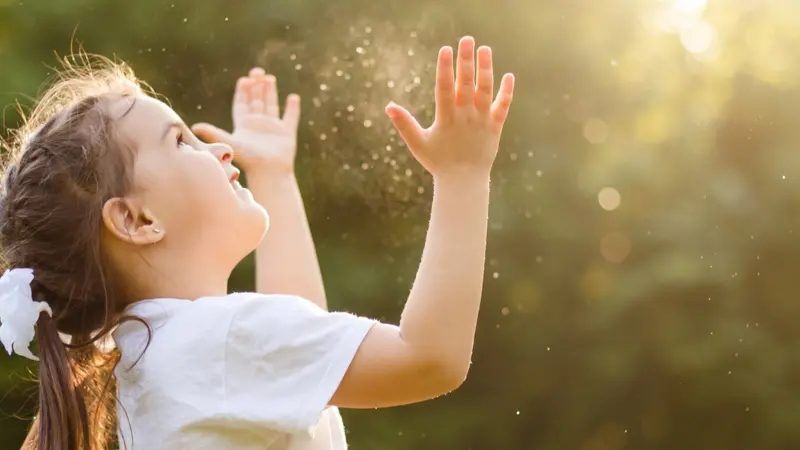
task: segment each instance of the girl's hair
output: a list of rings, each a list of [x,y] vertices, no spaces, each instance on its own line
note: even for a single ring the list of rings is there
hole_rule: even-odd
[[[0,194],[0,255],[6,268],[32,268],[35,278],[32,284],[34,299],[48,302],[54,315],[41,314],[37,323],[38,354],[40,358],[38,411],[23,450],[104,450],[112,441],[116,427],[113,370],[119,358],[116,352],[102,353],[96,344],[110,333],[119,322],[126,303],[125,288],[106,254],[102,239],[102,209],[106,200],[127,195],[132,185],[133,148],[118,134],[115,124],[130,108],[113,115],[110,106],[124,100],[131,107],[142,87],[128,67],[101,57],[81,54],[63,59],[64,68],[24,122],[5,144],[6,162]]]

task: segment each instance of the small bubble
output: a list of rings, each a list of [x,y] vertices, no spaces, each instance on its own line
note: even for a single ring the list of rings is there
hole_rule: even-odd
[[[319,138],[323,141],[327,140],[327,135],[324,133],[322,133]]]
[[[615,189],[611,187],[605,187],[601,189],[598,195],[598,202],[603,209],[607,211],[612,211],[616,209],[620,206],[621,200],[621,196],[619,192]]]
[[[586,140],[593,144],[601,144],[607,141],[609,133],[609,128],[606,122],[597,118],[593,118],[584,123],[583,134]]]
[[[183,21],[185,23],[189,22],[188,21],[188,18],[184,18]]]
[[[547,351],[549,352],[551,349],[550,347],[547,347],[546,350]]]
[[[784,179],[786,179],[786,175],[782,175],[782,179],[786,180]]]
[[[202,105],[197,105],[196,108],[198,110],[202,110]]]
[[[369,33],[373,32],[372,31],[371,27],[367,26],[366,28],[365,26],[365,32],[369,34]]]
[[[360,54],[364,54],[365,52],[365,50],[361,47],[360,46],[356,48],[356,53]]]
[[[328,86],[325,84],[321,84],[320,86],[320,90],[322,91],[326,91],[328,90]]]
[[[421,186],[420,185],[417,189],[418,194],[423,194],[425,192],[425,188]]]
[[[353,112],[354,110],[354,106],[352,105],[348,105],[346,108],[348,112]]]
[[[612,65],[610,66],[616,67],[618,64],[616,60],[611,60],[610,64]]]
[[[417,37],[417,33],[416,31],[412,31],[410,34],[411,39],[412,38],[416,38]]]
[[[296,60],[297,57],[296,54],[291,54],[289,58],[291,59],[289,60]]]
[[[336,70],[335,74],[340,77],[342,76],[344,72],[341,70]]]
[[[494,272],[492,275],[492,276],[494,279],[498,279],[499,278],[499,274],[498,272]]]
[[[518,409],[516,412],[517,417],[518,416],[520,415],[520,411]]]
[[[508,316],[510,313],[510,309],[507,307],[503,307],[501,310],[501,314],[504,316]]]
[[[368,170],[369,168],[369,164],[365,162],[361,165],[362,170]]]
[[[345,170],[349,170],[350,169],[350,165],[346,163],[343,165],[343,169]]]
[[[229,20],[228,16],[227,18],[226,16],[224,19],[225,22],[228,22]]]
[[[363,126],[366,128],[370,128],[372,125],[372,121],[368,119],[363,122]]]
[[[536,176],[539,177],[543,176],[542,175],[542,171],[541,170],[537,170],[536,172]]]
[[[415,85],[416,83],[418,86],[421,82],[421,78],[417,76],[415,76],[413,81]]]
[[[409,49],[407,53],[409,57],[410,56],[414,56],[415,54],[414,50],[413,49]]]
[[[387,87],[390,88],[394,88],[395,86],[395,85],[394,81],[391,81],[391,80],[387,82]]]

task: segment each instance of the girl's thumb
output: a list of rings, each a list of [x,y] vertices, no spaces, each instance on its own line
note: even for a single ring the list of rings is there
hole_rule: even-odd
[[[232,135],[228,132],[206,123],[198,123],[191,127],[193,133],[205,141],[212,143],[216,143],[220,142],[232,145]]]
[[[422,128],[414,117],[404,108],[391,102],[385,109],[386,114],[392,122],[401,138],[405,141],[409,148],[416,149],[421,145],[423,132]]]

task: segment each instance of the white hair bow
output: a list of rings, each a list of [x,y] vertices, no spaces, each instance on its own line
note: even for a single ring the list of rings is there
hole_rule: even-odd
[[[10,355],[14,353],[35,361],[39,360],[29,349],[35,334],[35,326],[41,313],[45,312],[51,316],[53,315],[51,308],[46,302],[33,302],[31,284],[34,278],[32,269],[19,268],[6,271],[0,278],[0,341]]]

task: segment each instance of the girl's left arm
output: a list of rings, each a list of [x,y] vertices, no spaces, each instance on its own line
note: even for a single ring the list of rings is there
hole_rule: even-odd
[[[308,299],[326,310],[326,297],[320,268],[314,243],[297,180],[293,173],[282,175],[251,171],[246,173],[249,187],[255,198],[268,212],[270,217],[270,228],[256,251],[256,283],[257,291],[263,293],[278,293],[295,295]]]
[[[256,288],[258,292],[268,294],[277,293],[301,296],[326,309],[326,296],[315,247],[294,170],[298,126],[300,114],[300,98],[295,94],[288,96],[283,116],[280,115],[276,79],[257,68],[250,71],[249,75],[238,80],[233,103],[234,132],[230,133],[208,124],[198,124],[192,127],[194,133],[207,141],[228,143],[235,151],[234,162],[244,170],[249,188],[255,198],[267,211],[270,217],[270,229],[256,251]]]

